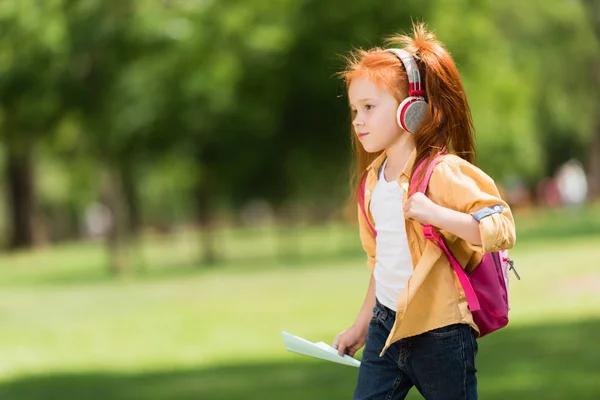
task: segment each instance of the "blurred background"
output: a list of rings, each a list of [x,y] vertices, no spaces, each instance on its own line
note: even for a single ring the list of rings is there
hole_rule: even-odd
[[[515,213],[518,243],[510,253],[523,280],[511,282],[511,325],[480,341],[478,363],[482,399],[599,399],[600,351],[595,344],[600,321],[600,4],[597,0],[433,0],[429,1],[199,0],[0,0],[0,230],[0,399],[350,399],[358,370],[285,352],[279,331],[327,342],[352,323],[363,300],[369,277],[355,224],[356,206],[349,201],[350,121],[345,90],[335,73],[343,68],[342,56],[353,48],[380,45],[385,36],[410,31],[411,21],[425,21],[455,57],[470,101],[478,140],[478,165],[493,177]]]

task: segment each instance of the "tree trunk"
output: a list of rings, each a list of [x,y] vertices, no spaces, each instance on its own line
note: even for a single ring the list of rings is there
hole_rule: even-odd
[[[600,197],[600,102],[598,102],[597,110],[595,114],[596,122],[591,145],[589,149],[588,158],[588,199],[595,199]],[[596,91],[600,96],[600,84]],[[599,64],[598,68],[600,68]]]
[[[206,265],[214,265],[217,260],[215,248],[215,243],[212,230],[211,208],[210,203],[211,197],[207,185],[202,182],[199,182],[196,192],[197,206],[197,215],[200,232],[200,237],[202,249],[202,255],[201,264]]]
[[[126,218],[124,221],[127,239],[127,243],[132,260],[132,263],[136,264],[136,270],[141,273],[147,272],[146,260],[144,258],[142,248],[142,239],[140,236],[142,225],[141,206],[140,199],[134,165],[132,162],[125,162],[121,167],[120,171],[122,192]]]
[[[20,149],[8,144],[7,149],[6,172],[8,202],[10,223],[12,228],[9,245],[11,249],[24,248],[31,247],[34,243],[35,211],[35,202],[33,168],[32,155],[32,147],[26,146]]]
[[[588,155],[588,198],[593,199],[600,197],[600,100],[597,99],[600,94],[600,56],[596,56],[592,66],[592,78],[593,92],[596,93],[596,106],[594,130],[591,144]],[[582,2],[587,11],[586,13],[590,19],[590,23],[597,39],[600,43],[600,2],[597,0],[586,0]]]
[[[121,178],[125,205],[127,208],[128,219],[127,224],[128,231],[132,236],[137,237],[141,228],[142,223],[141,218],[140,202],[137,183],[133,166],[129,163],[125,163],[121,169]]]
[[[106,233],[106,243],[109,254],[109,269],[112,274],[118,276],[131,272],[131,258],[129,252],[128,238],[129,238],[127,226],[128,225],[127,210],[119,177],[119,174],[115,168],[108,167],[102,171],[101,188],[101,202],[109,208],[110,212],[110,220],[108,224],[108,230]]]

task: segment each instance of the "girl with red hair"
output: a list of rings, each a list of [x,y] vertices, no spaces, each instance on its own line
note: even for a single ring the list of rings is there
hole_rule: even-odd
[[[358,206],[360,237],[372,273],[364,303],[351,327],[336,336],[333,345],[339,353],[352,355],[365,345],[353,399],[403,399],[414,385],[426,399],[477,399],[476,359],[479,330],[468,307],[465,294],[448,259],[440,248],[423,236],[422,224],[434,226],[463,268],[469,273],[479,264],[484,254],[511,248],[515,241],[515,225],[509,206],[501,198],[493,180],[473,164],[475,159],[475,137],[470,110],[462,83],[454,61],[447,50],[423,24],[413,26],[413,36],[398,36],[388,40],[389,47],[354,51],[347,59],[347,68],[340,73],[346,84],[352,116],[352,137],[356,158],[356,167],[353,179],[356,197],[364,207]],[[425,178],[418,165],[436,161],[426,194],[412,191],[413,184]]]

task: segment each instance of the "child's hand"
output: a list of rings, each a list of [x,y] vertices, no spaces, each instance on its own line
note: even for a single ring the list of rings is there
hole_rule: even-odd
[[[436,216],[439,212],[440,206],[436,204],[423,194],[418,192],[411,196],[406,202],[404,206],[404,215],[406,219],[418,221],[419,223],[427,225],[435,225]]]
[[[339,333],[335,338],[332,344],[332,347],[338,350],[338,354],[342,356],[347,353],[351,358],[366,342],[366,332],[364,332],[359,329],[354,325],[348,329]]]

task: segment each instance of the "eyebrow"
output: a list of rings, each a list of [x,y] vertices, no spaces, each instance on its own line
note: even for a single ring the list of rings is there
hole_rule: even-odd
[[[362,103],[375,100],[376,99],[370,98],[363,98],[359,100],[358,99],[358,103],[361,103],[362,101]],[[351,102],[350,105],[352,105]]]

